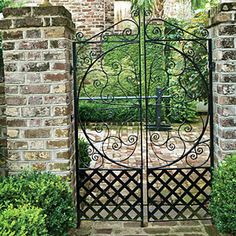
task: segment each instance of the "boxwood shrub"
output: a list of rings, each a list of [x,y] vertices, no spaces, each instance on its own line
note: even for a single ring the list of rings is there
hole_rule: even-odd
[[[43,214],[43,210],[39,208],[33,206],[25,205],[18,207],[20,208],[14,208],[11,204],[10,206],[0,214],[0,235],[3,236],[13,236],[17,235],[22,236],[47,236],[48,234],[45,221],[46,215]]]
[[[215,225],[219,232],[224,233],[236,234],[236,153],[226,159],[219,167],[219,168],[215,170],[214,174],[211,199],[210,209],[213,219]]]
[[[72,191],[69,186],[67,182],[63,181],[61,177],[55,175],[50,173],[30,172],[25,172],[17,176],[11,176],[3,179],[0,183],[0,212],[6,210],[8,206],[12,204],[16,208],[24,204],[29,204],[36,207],[43,209],[43,213],[47,216],[45,220],[49,235],[62,236],[67,235],[67,231],[74,226],[74,209],[72,197]]]

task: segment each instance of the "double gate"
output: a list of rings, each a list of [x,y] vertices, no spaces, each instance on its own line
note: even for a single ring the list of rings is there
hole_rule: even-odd
[[[211,44],[206,30],[199,28],[192,28],[189,32],[174,23],[159,19],[155,19],[147,12],[141,15],[137,12],[133,12],[132,18],[124,20],[95,35],[89,39],[85,39],[79,32],[73,45],[74,58],[75,108],[77,188],[78,220],[112,220],[137,221],[141,222],[192,219],[205,219],[209,217],[208,210],[211,176],[211,167],[213,166],[212,129]]]

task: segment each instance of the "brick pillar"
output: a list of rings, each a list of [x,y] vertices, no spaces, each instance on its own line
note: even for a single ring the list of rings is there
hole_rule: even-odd
[[[5,79],[6,117],[7,127],[8,167],[10,172],[18,172],[27,167],[44,171],[51,171],[63,175],[68,175],[70,172],[70,166],[74,153],[72,116],[73,112],[72,77],[70,74],[71,54],[71,41],[74,30],[74,25],[71,20],[71,14],[63,7],[25,7],[17,9],[5,9],[3,13],[5,18],[0,22],[0,26],[3,36],[3,52]]]
[[[235,90],[236,86],[236,19],[236,2],[232,3],[221,3],[218,8],[212,9],[210,13],[210,19],[211,35],[213,42],[213,61],[215,64],[215,69],[213,73],[213,85],[214,107],[214,145],[216,161],[218,162],[223,160],[226,155],[232,153],[236,153],[236,94]]]

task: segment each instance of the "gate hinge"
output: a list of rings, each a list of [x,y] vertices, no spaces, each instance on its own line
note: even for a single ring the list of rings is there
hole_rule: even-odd
[[[73,68],[72,64],[70,64],[70,72],[71,76],[74,70],[74,66]]]
[[[214,63],[213,61],[210,66],[210,69],[213,71],[215,71],[216,65],[215,61]]]

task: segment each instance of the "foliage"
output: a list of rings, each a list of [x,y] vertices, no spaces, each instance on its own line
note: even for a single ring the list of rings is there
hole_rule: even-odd
[[[4,8],[9,7],[19,7],[23,5],[23,2],[21,1],[15,2],[17,1],[11,0],[1,0],[0,3],[0,13],[2,12]]]
[[[6,210],[8,205],[9,207],[12,203],[13,207],[18,207],[24,204],[29,204],[36,207],[43,209],[43,213],[47,215],[46,220],[46,224],[49,234],[49,235],[62,236],[67,234],[68,229],[74,226],[74,208],[72,198],[72,192],[67,183],[63,181],[61,177],[48,173],[30,172],[25,172],[17,176],[12,176],[4,178],[0,183],[0,211]]]
[[[78,143],[79,156],[80,162],[80,168],[86,168],[87,166],[87,169],[90,165],[91,160],[89,156],[88,150],[89,146],[89,144],[85,139],[81,138],[79,138]]]
[[[0,214],[0,235],[3,236],[13,236],[17,235],[22,236],[46,236],[48,235],[45,222],[46,215],[43,214],[43,210],[39,208],[31,206],[25,205],[18,207],[20,208],[14,208],[11,204],[9,207]]]
[[[236,233],[236,199],[235,195],[236,187],[236,153],[234,155],[227,157],[223,163],[214,171],[212,189],[210,209],[213,219],[213,221],[220,233]]]

